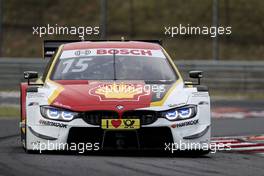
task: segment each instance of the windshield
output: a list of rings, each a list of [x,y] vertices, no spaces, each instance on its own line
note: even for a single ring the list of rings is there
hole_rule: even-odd
[[[177,79],[175,73],[172,69],[168,62],[163,53],[158,55],[154,54],[150,56],[144,55],[134,55],[128,54],[124,55],[116,53],[103,55],[91,54],[91,50],[82,56],[79,52],[77,58],[76,54],[76,50],[74,58],[71,54],[63,53],[57,63],[53,72],[51,79],[56,80],[138,80],[153,81],[157,80],[168,81],[174,81]]]

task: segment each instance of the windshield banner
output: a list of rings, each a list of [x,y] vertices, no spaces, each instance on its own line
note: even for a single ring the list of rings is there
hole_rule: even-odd
[[[62,52],[60,59],[74,58],[94,56],[115,55],[113,54],[120,56],[137,56],[154,57],[165,58],[165,56],[162,51],[162,50],[141,49],[137,49],[119,48],[114,48],[116,49],[110,48],[99,48],[97,49],[91,49],[73,50],[67,50]]]

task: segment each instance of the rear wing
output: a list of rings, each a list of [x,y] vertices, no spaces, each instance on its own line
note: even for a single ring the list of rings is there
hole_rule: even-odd
[[[76,40],[77,41],[69,40],[44,40],[43,45],[43,58],[46,59],[52,58],[52,57],[56,52],[60,45],[67,43],[76,42],[78,41]]]
[[[124,42],[131,41],[137,41],[144,42],[155,43],[161,45],[162,45],[162,41],[160,40],[44,40],[43,45],[43,58],[46,59],[52,58],[54,54],[55,54],[57,50],[60,46],[60,45],[69,43],[78,42],[86,41],[95,42],[99,42],[116,41],[120,41]]]

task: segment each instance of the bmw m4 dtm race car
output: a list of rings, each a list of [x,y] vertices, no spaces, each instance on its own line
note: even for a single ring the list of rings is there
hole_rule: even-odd
[[[86,144],[86,149],[96,151],[113,150],[155,150],[170,151],[185,145],[184,150],[195,150],[207,153],[209,148],[189,148],[193,144],[201,146],[210,144],[211,119],[210,121],[210,99],[207,87],[199,85],[202,71],[190,71],[190,77],[198,79],[198,83],[194,82],[184,82],[182,76],[170,57],[158,41],[48,41],[44,41],[44,55],[49,61],[42,76],[38,78],[38,73],[33,71],[25,71],[24,76],[28,82],[21,83],[20,87],[21,95],[21,120],[20,125],[22,145],[26,151],[41,150],[67,150],[74,144]],[[31,79],[37,79],[34,83]]]

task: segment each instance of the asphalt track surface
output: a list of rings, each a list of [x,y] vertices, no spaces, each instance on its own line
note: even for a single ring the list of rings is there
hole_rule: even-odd
[[[122,155],[117,154],[93,155],[51,154],[26,154],[20,145],[20,140],[18,128],[18,119],[8,120],[1,119],[0,122],[0,175],[36,175],[40,176],[53,175],[111,175],[115,176],[120,175],[189,175],[197,176],[214,175],[239,175],[252,175],[256,176],[260,175],[264,175],[264,156],[249,154],[245,154],[225,152],[219,152],[202,157],[179,156],[173,157],[166,156],[155,154],[150,155],[144,154],[136,155],[129,153]],[[232,136],[264,134],[264,117],[262,118],[230,119],[212,119],[212,136]],[[243,106],[249,106],[261,108],[262,103],[252,104],[247,104],[242,102],[232,105]],[[215,107],[223,102],[213,104]],[[229,106],[228,102],[223,104]]]

